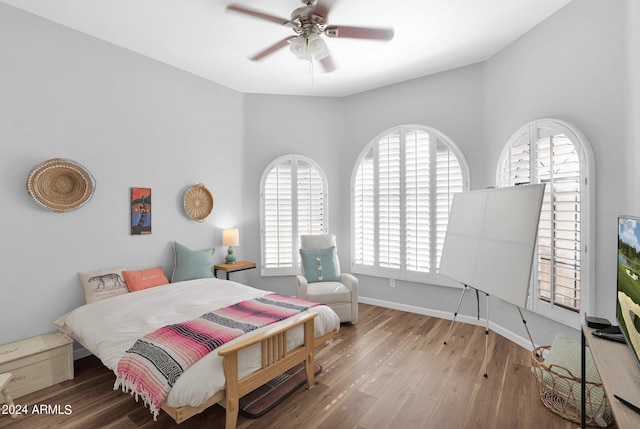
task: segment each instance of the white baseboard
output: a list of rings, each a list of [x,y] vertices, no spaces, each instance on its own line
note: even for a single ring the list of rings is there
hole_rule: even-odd
[[[453,320],[453,312],[445,312],[437,310],[405,304],[370,298],[360,296],[359,301],[363,303],[391,309],[397,310],[449,320]],[[521,336],[501,326],[489,321],[489,329],[528,350],[532,350],[531,341],[527,338]],[[481,318],[480,320],[471,316],[457,314],[456,321],[479,326],[486,326],[486,320]]]

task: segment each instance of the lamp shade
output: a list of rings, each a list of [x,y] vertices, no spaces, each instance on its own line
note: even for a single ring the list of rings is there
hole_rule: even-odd
[[[225,246],[238,246],[239,244],[239,233],[238,229],[234,228],[230,229],[227,229],[223,230],[222,239],[222,245]]]

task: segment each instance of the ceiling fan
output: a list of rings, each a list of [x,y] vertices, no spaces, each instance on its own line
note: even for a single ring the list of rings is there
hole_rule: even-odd
[[[295,34],[279,41],[250,57],[252,61],[260,60],[269,55],[288,45],[298,59],[311,61],[315,60],[319,61],[325,71],[330,72],[334,70],[335,66],[322,36],[341,38],[351,38],[381,40],[391,40],[394,36],[393,29],[332,25],[328,25],[327,21],[330,10],[336,0],[302,0],[304,6],[295,9],[291,14],[290,19],[281,18],[267,13],[234,4],[227,5],[227,9],[257,18],[273,22],[277,24],[292,28]]]

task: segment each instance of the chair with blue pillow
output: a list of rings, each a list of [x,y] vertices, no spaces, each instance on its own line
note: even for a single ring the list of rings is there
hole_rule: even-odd
[[[358,317],[358,293],[359,283],[357,278],[350,274],[340,272],[339,260],[336,251],[336,240],[335,235],[302,235],[301,240],[301,275],[296,275],[296,297],[328,305],[336,312],[342,322],[355,322]]]

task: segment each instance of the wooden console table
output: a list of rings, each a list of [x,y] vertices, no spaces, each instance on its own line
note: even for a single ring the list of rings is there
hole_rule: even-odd
[[[226,279],[229,280],[229,274],[232,272],[247,270],[256,268],[256,263],[248,261],[238,261],[234,263],[225,263],[214,265],[214,277],[217,277],[217,271],[220,270],[226,272]]]
[[[635,361],[627,345],[596,337],[591,334],[594,330],[586,325],[582,325],[582,380],[585,381],[585,347],[588,345],[601,378],[607,396],[611,405],[612,411],[618,428],[640,428],[640,415],[623,404],[615,398],[614,394],[635,405],[640,407],[640,368]],[[582,428],[585,428],[585,404],[583,399],[582,404]],[[582,398],[585,397],[585,386],[583,382],[582,387]]]

